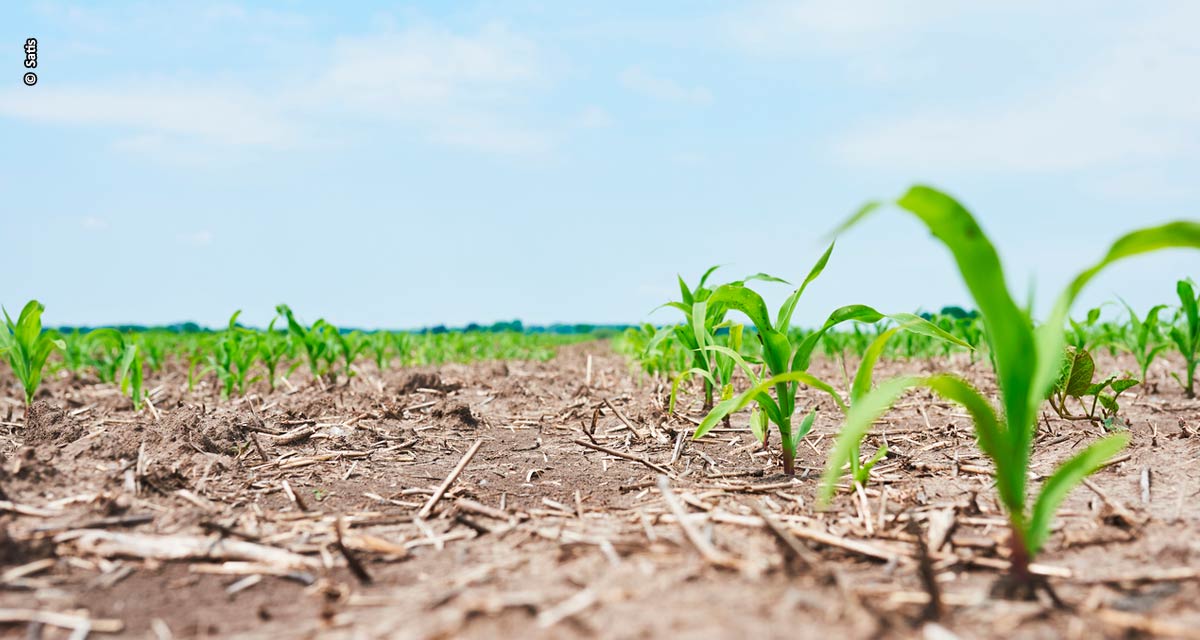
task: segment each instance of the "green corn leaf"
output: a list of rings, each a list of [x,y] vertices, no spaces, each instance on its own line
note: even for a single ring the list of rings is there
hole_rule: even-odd
[[[1033,508],[1025,541],[1031,555],[1037,554],[1049,536],[1053,516],[1059,506],[1071,490],[1083,481],[1086,477],[1099,469],[1128,443],[1130,435],[1123,433],[1104,438],[1094,443],[1059,466],[1043,485]]]
[[[865,351],[852,384],[850,401],[851,405],[855,404],[871,390],[873,370],[889,339],[899,331],[899,327],[893,327],[878,336]]]
[[[888,451],[886,443],[880,446],[872,457],[866,462],[859,465],[855,472],[854,482],[865,487],[869,479],[871,470],[887,455]]]
[[[753,281],[760,281],[784,284],[791,284],[787,280],[761,272],[743,278],[738,282],[743,283]]]
[[[835,243],[831,242],[827,249],[814,265],[800,287],[795,290],[785,301],[778,312],[777,321],[778,330],[784,333],[788,331],[795,308],[806,287],[822,273],[832,253]]]
[[[788,372],[761,381],[730,400],[719,403],[699,425],[693,437],[697,438],[701,437],[714,427],[723,417],[742,409],[751,402],[758,401],[774,422],[779,423],[778,414],[771,416],[770,408],[764,405],[762,398],[770,399],[767,391],[776,385],[791,382],[803,383],[825,392],[832,397],[840,408],[845,408],[844,401],[831,386],[812,375],[805,372]]]
[[[757,384],[760,379],[752,366],[741,354],[734,350],[721,345],[710,345],[703,348],[703,350],[721,354],[729,358],[739,366],[750,380],[752,385]]]
[[[674,414],[678,390],[683,382],[693,375],[698,375],[706,379],[712,384],[716,384],[712,376],[708,371],[698,368],[691,368],[676,375],[672,383],[669,399],[668,413]]]
[[[697,288],[704,288],[708,279],[715,271],[719,269],[721,265],[714,265],[704,272],[700,280]],[[681,281],[682,284],[682,278]]]
[[[837,309],[831,313],[825,323],[818,329],[805,337],[797,349],[792,361],[791,370],[796,371],[803,371],[807,369],[811,361],[811,356],[822,336],[838,324],[851,320],[869,323],[877,322],[886,316],[867,305],[848,305]]]
[[[843,466],[850,457],[875,421],[885,413],[907,389],[921,385],[924,379],[917,377],[898,377],[883,382],[852,405],[846,414],[845,419],[834,448],[830,454],[818,494],[818,504],[827,505],[831,499]]]
[[[768,423],[768,416],[759,407],[754,406],[750,418],[750,425],[752,433],[759,442],[763,442],[766,436]]]
[[[1181,301],[1181,308],[1182,308],[1189,327],[1196,327],[1200,321],[1198,317],[1198,305],[1195,292],[1190,282],[1186,280],[1181,280],[1177,282],[1177,294]]]
[[[745,407],[751,402],[756,402],[759,408],[771,422],[780,422],[782,418],[777,405],[764,390],[754,394],[748,394],[744,393],[729,399],[717,403],[693,433],[693,439],[697,439],[705,435],[725,417]]]
[[[687,309],[693,302],[693,297],[691,291],[681,276],[678,276],[678,283],[680,288],[682,303],[684,307],[684,312],[687,313]]]
[[[719,286],[708,301],[713,304],[721,304],[741,312],[747,316],[761,333],[773,330],[766,305],[761,296],[747,287],[730,284]]]
[[[972,215],[960,204],[949,196],[929,187],[917,186],[909,190],[898,202],[899,206],[917,216],[951,252],[962,276],[984,319],[1008,423],[1019,429],[1011,434],[1017,441],[1016,454],[1025,457],[1031,433],[1022,433],[1019,427],[1031,426],[1038,407],[1030,404],[1032,382],[1027,374],[1028,360],[1035,349],[1034,337],[1028,318],[1011,297],[997,252]],[[1053,362],[1052,372],[1057,375],[1062,347],[1060,343],[1057,349],[1044,357]],[[1048,384],[1038,390],[1038,405],[1050,389]],[[1061,319],[1057,330],[1060,340],[1064,339]]]
[[[788,360],[791,354],[791,344],[786,334],[773,330],[767,330],[759,334],[763,342],[763,358],[772,374],[778,375],[788,371]]]
[[[806,416],[796,430],[790,433],[781,433],[781,444],[787,451],[790,457],[794,459],[799,441],[803,439],[807,434],[811,432],[816,416],[816,409],[812,409]]]

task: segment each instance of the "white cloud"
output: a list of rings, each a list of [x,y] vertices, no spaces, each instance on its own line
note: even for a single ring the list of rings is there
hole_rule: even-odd
[[[1182,156],[1194,157],[1200,150],[1200,84],[1186,81],[1200,69],[1200,45],[1195,38],[1194,25],[1200,22],[1200,5],[1180,4],[1148,21],[1129,26],[1123,38],[1095,57],[1088,68],[1074,70],[1019,98],[984,108],[966,109],[945,106],[872,122],[836,141],[835,152],[850,165],[905,169],[914,171],[999,170],[1056,171],[1164,161]]]
[[[639,67],[634,66],[625,70],[620,74],[619,79],[622,85],[631,90],[659,100],[679,102],[701,105],[709,104],[712,100],[712,93],[705,87],[685,87],[672,80],[654,75]]]
[[[193,88],[155,79],[148,79],[137,85],[112,86],[38,87],[36,91],[0,91],[0,115],[38,122],[75,125],[100,125],[150,133],[193,136],[215,144],[289,147],[299,140],[299,126],[285,118],[274,105],[253,93],[230,87]]]
[[[315,132],[336,137],[341,122],[397,125],[432,142],[493,153],[540,153],[552,148],[554,139],[541,124],[524,124],[516,114],[546,75],[535,44],[500,25],[487,25],[474,32],[456,32],[425,26],[337,40],[329,62],[304,77],[271,83],[218,79],[186,83],[163,77],[126,78],[119,81],[0,90],[0,115],[29,121],[65,125],[109,127],[121,130],[112,145],[119,150],[158,156],[219,157],[197,150],[204,147],[254,147],[281,150],[324,145]],[[215,22],[287,20],[246,10],[239,5],[219,5],[198,18]],[[70,14],[74,9],[52,6],[49,10]]]
[[[919,10],[909,4],[885,0],[861,0],[853,2],[829,2],[822,0],[807,0],[799,2],[773,1],[743,6],[724,18],[728,35],[740,49],[761,54],[783,54],[816,49],[844,51],[878,43],[898,37],[920,22],[940,12],[931,10],[929,3],[923,3]]]

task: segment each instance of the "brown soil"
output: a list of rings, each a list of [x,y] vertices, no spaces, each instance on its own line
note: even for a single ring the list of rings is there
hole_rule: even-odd
[[[153,407],[135,415],[113,387],[61,379],[49,381],[26,418],[10,372],[0,370],[0,514],[0,608],[66,612],[120,621],[127,636],[491,638],[508,637],[710,638],[715,637],[930,637],[921,566],[935,578],[945,608],[939,625],[963,637],[1116,637],[1194,632],[1200,625],[1200,401],[1185,400],[1160,363],[1149,389],[1135,388],[1123,404],[1133,443],[1119,460],[1091,478],[1094,486],[1071,493],[1039,562],[1054,574],[1048,581],[1067,606],[990,597],[1005,562],[1007,532],[967,418],[959,408],[914,392],[876,428],[864,447],[866,454],[886,440],[890,452],[862,494],[842,490],[829,511],[814,510],[816,481],[840,418],[829,399],[805,390],[798,405],[821,408],[814,432],[799,447],[796,480],[781,477],[777,449],[761,452],[747,430],[745,413],[696,443],[685,438],[692,421],[663,414],[664,385],[637,375],[602,342],[568,347],[548,363],[513,362],[378,372],[365,364],[349,383],[322,389],[299,374],[274,393],[261,388],[244,399],[219,403],[210,385],[185,393],[183,370],[150,377]],[[1032,470],[1039,481],[1059,462],[1100,435],[1100,427],[1047,416],[1040,428]],[[95,542],[95,531],[137,539],[207,536],[199,556],[184,560],[146,560]],[[887,362],[881,374],[954,370],[994,395],[994,382],[985,363]],[[684,534],[648,466],[576,443],[580,439],[671,470],[670,486],[708,558]],[[300,567],[213,561],[237,542],[251,542],[301,558]],[[483,445],[427,519],[413,519],[476,440]],[[760,512],[799,539],[799,555],[765,528]],[[944,540],[927,563],[918,562],[917,536]],[[820,360],[813,371],[829,380],[842,379],[842,366]],[[0,637],[26,637],[31,624],[0,624]],[[1115,370],[1130,363],[1101,359],[1100,370]],[[70,632],[46,626],[42,637],[66,637]],[[586,358],[593,358],[593,384],[585,385]],[[699,403],[682,408],[698,418]]]

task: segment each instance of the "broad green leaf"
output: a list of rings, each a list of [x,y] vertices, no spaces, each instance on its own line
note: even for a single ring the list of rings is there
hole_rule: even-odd
[[[1139,380],[1128,378],[1120,379],[1113,381],[1110,385],[1115,394],[1119,394],[1141,383]]]
[[[1099,469],[1128,443],[1130,437],[1126,432],[1104,438],[1094,443],[1059,466],[1043,485],[1033,508],[1025,541],[1031,556],[1036,554],[1044,544],[1049,535],[1053,516],[1068,493],[1088,476]]]
[[[764,333],[773,329],[765,303],[759,294],[743,286],[727,284],[717,288],[709,300],[711,304],[722,304],[745,314],[754,324],[760,333]]]
[[[1091,383],[1095,370],[1094,360],[1085,349],[1070,348],[1068,353],[1063,386],[1066,394],[1073,397],[1079,397],[1085,395]]]

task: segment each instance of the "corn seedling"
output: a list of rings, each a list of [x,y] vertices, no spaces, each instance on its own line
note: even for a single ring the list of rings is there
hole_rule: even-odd
[[[138,345],[130,341],[124,343],[119,368],[119,386],[122,394],[130,398],[135,411],[140,411],[144,397],[143,392],[143,359]]]
[[[962,378],[947,374],[919,377],[902,377],[882,382],[849,410],[823,479],[819,500],[828,504],[844,462],[870,427],[907,389],[923,386],[964,407],[973,419],[979,447],[994,463],[996,490],[1010,520],[1011,584],[1028,593],[1039,584],[1029,570],[1029,564],[1048,539],[1054,514],[1071,489],[1102,466],[1128,442],[1128,432],[1100,439],[1063,463],[1046,479],[1031,506],[1027,498],[1028,473],[1038,411],[1062,373],[1066,341],[1064,328],[1070,306],[1084,286],[1105,267],[1124,258],[1169,247],[1200,247],[1200,223],[1176,222],[1135,231],[1118,239],[1098,263],[1077,275],[1059,297],[1046,322],[1035,329],[1029,315],[1017,306],[1010,294],[996,250],[970,213],[949,195],[918,185],[897,201],[900,208],[916,216],[950,250],[984,320],[997,377],[1003,411],[999,415],[988,400]],[[879,206],[872,203],[850,218],[841,229],[855,225]]]
[[[367,335],[367,348],[376,364],[377,370],[381,372],[388,367],[393,346],[393,340],[391,336],[388,332],[380,331]]]
[[[1142,382],[1148,383],[1148,372],[1151,365],[1157,356],[1170,346],[1162,340],[1159,328],[1160,313],[1167,305],[1156,305],[1147,312],[1144,318],[1140,318],[1129,304],[1121,300],[1129,314],[1129,325],[1125,330],[1118,332],[1118,346],[1132,355],[1138,364]]]
[[[260,336],[255,332],[249,331],[237,325],[237,319],[242,311],[238,310],[230,318],[227,329],[221,335],[214,351],[208,355],[210,369],[218,377],[221,399],[228,399],[236,388],[238,395],[244,395],[247,383],[254,380],[249,378],[250,369],[259,353]]]
[[[42,330],[41,316],[44,311],[44,306],[36,300],[31,300],[24,306],[15,323],[4,309],[6,331],[0,333],[0,352],[6,356],[14,373],[24,390],[26,406],[30,404],[41,382],[44,368],[47,360],[52,351],[65,348],[63,341],[51,334]]]
[[[701,437],[715,426],[718,421],[754,402],[769,421],[778,427],[781,438],[785,474],[794,475],[794,458],[800,434],[792,429],[796,393],[801,383],[823,391],[830,395],[839,407],[846,408],[843,400],[830,385],[807,372],[813,352],[822,336],[837,325],[851,320],[872,323],[888,317],[895,319],[907,330],[935,335],[952,341],[957,339],[923,319],[911,314],[898,314],[887,316],[865,305],[850,305],[834,311],[820,329],[809,334],[795,346],[789,336],[791,319],[799,300],[807,286],[824,270],[833,249],[832,243],[811,270],[805,280],[782,304],[773,323],[761,296],[740,282],[723,285],[713,292],[708,302],[741,312],[753,322],[763,349],[763,360],[771,377],[764,380],[753,374],[750,364],[733,350],[713,345],[704,348],[734,358],[752,380],[752,386],[741,394],[717,404],[696,429],[694,438]],[[765,446],[767,433],[764,427],[761,438]],[[811,414],[804,421],[811,427]]]
[[[1177,284],[1177,293],[1181,302],[1179,313],[1180,318],[1173,325],[1169,335],[1185,361],[1185,377],[1182,381],[1176,372],[1171,374],[1183,387],[1187,398],[1195,398],[1194,379],[1200,348],[1200,314],[1198,310],[1200,302],[1191,282],[1181,279]]]
[[[275,316],[270,322],[266,330],[259,337],[257,345],[257,354],[265,369],[269,388],[273,391],[276,386],[278,366],[289,350],[289,344],[286,336],[275,330],[275,325],[279,316]]]
[[[351,366],[357,359],[370,345],[366,335],[359,331],[354,331],[347,333],[343,333],[330,325],[329,328],[334,338],[337,354],[341,356],[343,361],[343,370],[347,379],[356,375]]]
[[[1101,335],[1096,329],[1102,310],[1100,306],[1088,311],[1083,321],[1077,321],[1071,318],[1067,320],[1070,327],[1068,335],[1068,344],[1078,350],[1089,350],[1100,339]]]
[[[709,301],[714,291],[706,287],[707,280],[720,267],[712,266],[704,273],[695,288],[689,288],[682,276],[677,276],[682,300],[668,302],[664,306],[679,310],[684,316],[684,324],[662,328],[651,342],[663,340],[668,332],[674,336],[676,342],[692,356],[692,367],[679,373],[673,382],[669,404],[670,410],[674,410],[676,393],[681,383],[689,376],[698,375],[703,379],[704,395],[703,410],[708,411],[713,407],[714,389],[728,383],[727,379],[720,378],[718,369],[732,372],[733,362],[724,362],[719,368],[713,360],[721,354],[710,353],[704,347],[715,343],[714,333],[722,323],[728,310],[726,305]],[[765,274],[758,274],[732,284],[740,286],[747,280],[783,281]]]
[[[328,369],[326,362],[331,350],[323,330],[326,323],[322,320],[318,320],[310,327],[306,328],[297,321],[291,309],[286,305],[277,305],[277,312],[287,319],[289,335],[303,348],[313,378],[318,380],[325,374]]]

